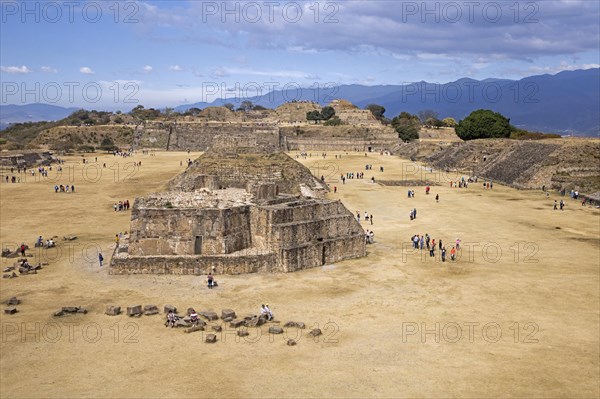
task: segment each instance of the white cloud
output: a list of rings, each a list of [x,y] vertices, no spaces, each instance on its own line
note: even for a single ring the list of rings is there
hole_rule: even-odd
[[[143,68],[144,72],[148,73],[152,71],[153,69],[153,67],[149,65],[145,65]]]
[[[56,73],[58,72],[57,69],[49,66],[42,66],[41,69],[42,72],[49,73]]]
[[[93,75],[94,73],[94,72],[91,68],[87,67],[81,67],[79,71],[83,74],[89,75]]]
[[[14,74],[25,74],[33,72],[26,66],[24,65],[21,66],[6,66],[8,67],[2,66],[1,65],[0,70],[5,73]]]
[[[177,65],[173,65],[169,67],[169,70],[178,72],[183,70],[183,68],[181,66]]]

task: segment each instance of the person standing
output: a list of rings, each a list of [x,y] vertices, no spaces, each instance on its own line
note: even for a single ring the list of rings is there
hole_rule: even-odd
[[[213,277],[212,273],[209,273],[207,278],[208,288],[211,289],[213,288],[214,277]]]
[[[104,260],[103,256],[101,252],[99,252],[98,257],[100,267],[104,266],[103,265],[103,260]]]

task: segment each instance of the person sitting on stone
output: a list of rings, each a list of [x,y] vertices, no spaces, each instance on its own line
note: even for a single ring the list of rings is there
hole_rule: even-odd
[[[268,304],[266,304],[265,307],[267,317],[268,321],[271,321],[273,318],[273,314],[271,310],[270,309]]]
[[[260,315],[262,316],[265,315],[268,321],[272,320],[273,316],[271,311],[268,306],[269,305],[262,304],[261,307]]]
[[[167,316],[167,320],[165,324],[166,327],[170,327],[169,326],[172,328],[174,327],[176,322],[178,319],[177,315],[172,311],[174,310],[169,310]]]
[[[197,313],[193,308],[190,314],[190,320],[193,326],[194,325],[198,325],[199,321],[199,317]]]

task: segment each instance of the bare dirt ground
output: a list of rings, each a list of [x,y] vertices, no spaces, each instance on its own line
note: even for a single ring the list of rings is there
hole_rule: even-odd
[[[208,291],[203,276],[111,276],[96,260],[98,246],[109,261],[115,233],[129,229],[129,212],[113,212],[112,203],[162,189],[168,179],[184,169],[178,163],[195,154],[161,153],[124,159],[100,154],[98,163],[107,162],[107,169],[84,168],[79,156],[69,158],[64,170],[73,171],[56,182],[76,185],[76,194],[53,193],[54,182],[29,177],[21,184],[0,184],[0,238],[3,247],[27,242],[32,248],[36,236],[58,236],[58,251],[28,253],[50,264],[37,274],[0,280],[0,300],[4,303],[13,295],[22,300],[16,315],[0,314],[0,396],[4,398],[264,397],[427,397],[599,397],[600,212],[567,198],[565,212],[551,210],[555,197],[495,185],[492,191],[474,183],[467,189],[450,188],[447,181],[453,177],[420,169],[419,165],[390,156],[351,154],[337,160],[330,153],[325,161],[315,155],[302,162],[339,189],[331,198],[339,198],[353,211],[373,213],[375,223],[362,225],[375,231],[376,244],[370,245],[365,258],[295,273],[217,276],[220,287]],[[163,327],[163,315],[136,317],[104,315],[106,305],[176,305],[180,310],[233,308],[238,314],[257,313],[261,303],[269,303],[278,321],[305,321],[307,330],[288,329],[284,335],[268,335],[268,324],[241,340],[226,327],[215,344],[203,343],[203,332],[189,333]],[[442,263],[409,248],[412,234],[427,234],[449,246],[459,236],[464,246],[459,261]],[[423,187],[414,187],[415,199],[406,198],[409,187],[371,184],[371,175],[382,180],[433,179],[440,182],[427,197]],[[90,313],[54,318],[52,313],[64,306],[86,306]],[[338,182],[339,173],[364,171],[366,179]],[[314,340],[306,334],[317,326],[325,333]],[[409,221],[409,210],[417,207],[418,219]],[[65,235],[78,235],[77,241],[62,242]],[[131,169],[130,162],[142,160],[141,169]],[[287,338],[297,338],[297,346],[286,346]],[[2,258],[2,269],[15,261]],[[365,162],[373,165],[373,171],[364,170]]]

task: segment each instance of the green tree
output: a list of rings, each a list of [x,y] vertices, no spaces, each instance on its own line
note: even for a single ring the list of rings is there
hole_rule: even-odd
[[[457,123],[455,119],[451,117],[446,117],[448,118],[444,118],[442,121],[444,125],[444,126],[449,127],[454,127],[458,124]]]
[[[421,123],[418,116],[405,112],[401,112],[398,116],[393,118],[391,122],[392,127],[395,129],[399,136],[403,141],[411,141],[419,138],[419,132],[421,125]]]
[[[339,117],[335,116],[325,122],[324,125],[327,126],[338,126],[342,124],[342,122]]]
[[[443,126],[444,124],[442,121],[436,118],[430,117],[425,121],[425,125],[428,126],[435,128],[439,128]]]
[[[113,141],[111,138],[107,137],[105,137],[101,142],[100,149],[104,151],[113,151],[118,149],[119,148],[115,146]]]
[[[306,116],[307,120],[311,121],[315,121],[315,123],[319,123],[319,122],[322,118],[322,114],[317,110],[312,110],[314,111],[309,111]]]
[[[472,112],[471,114],[464,119],[460,121],[456,127],[456,133],[461,139],[466,140],[485,138],[504,138],[509,137],[514,128],[510,124],[510,119],[508,119],[499,113],[488,110],[481,109]]]
[[[328,120],[332,118],[335,114],[335,110],[334,108],[330,106],[327,106],[323,108],[320,113],[322,118],[320,119],[324,120]]]
[[[230,110],[231,111],[235,110],[234,109],[234,104],[230,103],[226,103],[222,106]]]
[[[384,118],[384,114],[386,110],[383,106],[376,104],[370,104],[365,108],[368,109],[374,115],[376,119],[381,120]]]
[[[246,112],[252,110],[253,106],[254,106],[252,102],[248,100],[243,100],[238,110]]]

